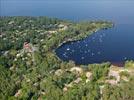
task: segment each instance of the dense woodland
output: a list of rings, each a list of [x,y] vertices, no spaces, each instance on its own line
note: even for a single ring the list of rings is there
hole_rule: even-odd
[[[104,82],[109,79],[108,74],[112,65],[108,62],[100,64],[79,65],[75,65],[74,61],[64,62],[57,57],[54,51],[56,48],[64,42],[77,40],[82,39],[86,37],[96,31],[102,29],[106,29],[112,27],[112,23],[105,21],[93,21],[77,22],[73,22],[61,20],[55,18],[41,17],[0,17],[0,100],[100,100],[98,99],[107,100],[134,100],[134,77],[131,71],[130,73],[124,71],[119,75],[128,79],[127,81],[123,80],[125,78],[122,78],[119,83],[114,85]],[[124,68],[133,71],[134,69],[134,61],[126,61]],[[92,74],[92,76],[87,79],[88,77],[86,73]],[[79,68],[79,70],[72,71],[73,68]],[[100,86],[104,86],[103,91],[101,90]]]

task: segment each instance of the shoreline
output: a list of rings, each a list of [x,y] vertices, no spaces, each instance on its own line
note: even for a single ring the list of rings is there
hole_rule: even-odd
[[[110,23],[110,26],[96,29],[95,31],[87,32],[85,33],[85,35],[82,37],[81,38],[77,38],[75,39],[75,37],[70,39],[70,38],[68,40],[64,41],[57,46],[56,49],[52,50],[53,53],[54,53],[59,60],[64,62],[61,58],[58,57],[58,55],[56,54],[56,50],[62,46],[68,43],[71,43],[71,42],[77,42],[77,41],[81,41],[84,40],[86,38],[96,33],[97,32],[101,30],[106,30],[114,27],[114,24],[113,23]],[[92,64],[101,64],[101,63],[92,63]],[[86,64],[78,64],[80,66],[80,65],[86,65]],[[67,62],[72,61],[72,60],[67,61]],[[112,64],[112,62],[110,62]],[[65,61],[66,62],[66,61]],[[109,62],[109,61],[108,62]],[[103,63],[103,62],[102,62]],[[90,63],[89,64],[90,64]]]

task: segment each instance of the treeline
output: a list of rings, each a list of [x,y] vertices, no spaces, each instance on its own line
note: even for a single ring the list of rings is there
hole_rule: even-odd
[[[60,24],[58,23],[63,21],[56,18],[40,17],[0,17],[0,26],[2,31],[12,31],[19,30],[17,31],[28,30],[26,29],[30,30],[35,29],[33,30],[38,29],[47,29],[45,30],[53,29],[57,28],[57,25]]]

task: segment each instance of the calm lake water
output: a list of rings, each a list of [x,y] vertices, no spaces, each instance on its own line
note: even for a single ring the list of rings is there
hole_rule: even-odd
[[[130,59],[134,60],[134,1],[132,0],[43,0],[35,0],[1,0],[0,3],[1,10],[0,13],[1,16],[47,16],[54,17],[71,20],[73,21],[86,20],[99,20],[99,19],[112,21],[116,24],[114,28],[106,30],[102,30],[97,32],[91,36],[81,41],[67,43],[63,45],[56,50],[57,55],[63,60],[67,61],[72,60],[76,62],[78,64],[101,63],[102,62],[109,61],[113,63],[120,63]]]

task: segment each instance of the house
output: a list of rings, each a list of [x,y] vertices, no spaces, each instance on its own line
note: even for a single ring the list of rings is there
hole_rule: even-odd
[[[78,84],[81,80],[82,82],[82,78],[76,78],[78,79],[74,80],[74,83]]]
[[[63,90],[65,92],[69,89],[66,87],[64,87]]]
[[[63,24],[59,24],[58,26],[59,28],[63,28],[65,26]]]
[[[120,80],[120,73],[119,75],[120,72],[119,71],[111,70],[110,69],[108,76],[110,77],[111,76],[115,77],[117,82],[121,81]]]
[[[55,33],[57,33],[57,31],[51,31],[53,30],[47,32],[50,34]]]
[[[92,78],[92,73],[90,72],[86,72],[86,78],[87,76],[86,83],[88,83]]]
[[[20,90],[22,89],[18,90],[14,96],[17,97],[18,97],[22,94],[22,90]]]
[[[100,85],[102,86],[99,86],[100,90],[100,94],[103,94],[103,90],[105,86],[104,85]]]
[[[79,67],[73,67],[69,70],[72,72],[75,72],[79,74],[82,74],[83,73],[83,69]]]
[[[129,80],[125,77],[123,77],[121,78],[120,73],[126,71],[130,73],[130,71],[129,70],[122,67],[113,66],[113,64],[110,68],[108,75],[110,78],[111,76],[115,78],[116,79],[111,79],[104,81],[107,83],[109,83],[113,85],[118,84],[116,83],[120,82],[121,79],[126,80],[124,81],[128,81]]]
[[[117,81],[113,79],[111,80],[106,80],[105,83],[108,83],[112,85],[116,85],[117,83]]]
[[[60,69],[59,69],[55,71],[55,75],[59,76],[64,72]]]
[[[59,27],[59,31],[63,31],[68,29],[68,26],[61,24],[57,27]]]
[[[24,50],[28,52],[32,52],[32,45],[31,47],[30,43],[26,42],[24,42],[23,47]]]
[[[66,87],[69,88],[73,87],[73,82],[72,82],[68,84],[65,84]]]
[[[86,72],[86,77],[89,79],[91,79],[92,75],[92,73],[90,72]]]
[[[38,48],[33,46],[31,43],[25,42],[24,41],[23,48],[25,52],[33,52],[38,50]]]
[[[10,21],[8,24],[10,25],[16,23],[14,21]]]

